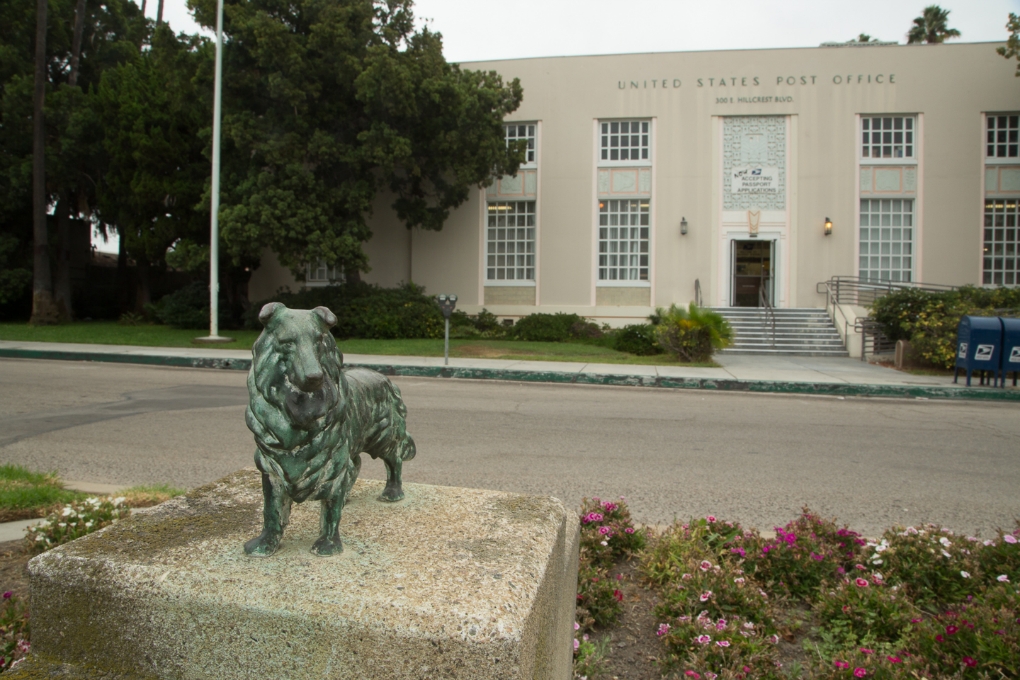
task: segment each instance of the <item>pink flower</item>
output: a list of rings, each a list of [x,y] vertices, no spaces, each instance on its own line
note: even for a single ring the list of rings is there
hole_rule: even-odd
[[[1016,544],[1018,539],[1011,534],[1006,534],[1003,536],[1003,540],[1007,543],[1012,544]]]
[[[899,657],[895,656],[886,656],[887,660],[891,663],[901,663],[902,661],[903,660]]]
[[[874,650],[866,648],[860,648],[859,651],[864,654],[868,655],[873,654]]]
[[[865,570],[868,568],[861,564],[856,564],[855,567],[856,569],[861,570]]]
[[[867,676],[867,672],[864,668],[859,667],[855,668],[853,673],[855,677],[860,678]]]
[[[575,652],[578,651],[580,644],[579,640],[575,638],[573,641],[573,648]]]
[[[5,591],[2,596],[4,600],[10,599],[12,597],[13,593],[12,591]]]
[[[770,642],[774,644],[778,644],[779,640],[779,636],[774,634],[768,638]]]
[[[703,560],[700,564],[699,566],[702,571],[706,571],[712,568],[712,564],[707,560]]]
[[[668,634],[671,627],[668,623],[663,623],[658,626],[657,632],[657,636],[661,637],[662,636]]]
[[[703,645],[711,643],[711,636],[706,634],[698,636],[695,640],[698,644],[702,644]]]
[[[738,547],[730,550],[731,554],[739,554],[741,558],[746,557],[746,551],[742,548]]]
[[[684,573],[683,575],[682,573],[682,580],[690,580],[692,577],[692,575],[688,573]]]
[[[824,555],[818,554],[811,552],[810,555],[811,558],[816,561],[820,561],[824,560]]]
[[[953,625],[948,625],[945,630],[947,634],[952,635],[958,632],[959,628],[957,626]]]
[[[580,629],[580,625],[575,620],[574,629],[576,631]]]
[[[715,680],[718,676],[714,673],[710,672],[706,672],[705,675],[708,680]]]
[[[692,670],[688,670],[686,671],[685,672],[685,676],[693,678],[696,680],[700,679],[701,675],[696,672]]]
[[[923,620],[920,618],[912,618],[910,622],[914,624],[919,623]]]
[[[617,589],[618,590],[614,590],[613,594],[615,599],[620,602],[623,602],[624,597],[621,591]]]
[[[869,586],[869,582],[866,579],[862,578],[856,578],[855,580],[855,584],[859,587],[863,588]]]
[[[728,647],[730,646],[730,642],[726,640],[721,640],[716,642],[716,645],[720,647]]]
[[[1008,583],[1009,581],[1008,575],[1005,574],[997,576],[997,581],[999,582]]]
[[[977,661],[971,657],[965,656],[962,660],[964,664],[968,667],[973,667],[977,666]]]
[[[727,623],[725,620],[721,619],[720,620],[716,625],[716,630],[719,631],[725,630]]]
[[[849,663],[838,660],[835,660],[834,663],[836,667],[841,669],[845,669],[849,668]]]
[[[605,511],[610,512],[616,510],[618,506],[614,503],[606,501],[602,503],[602,506]]]
[[[611,529],[607,526],[603,526],[599,527],[599,533],[602,535],[607,535],[611,533]]]
[[[636,530],[632,527],[626,527],[624,530],[625,533],[629,534],[633,534],[635,531]]]
[[[712,515],[708,515],[706,518],[708,523],[712,523],[716,522],[716,517]]]
[[[935,639],[936,641],[941,643],[942,642],[944,641],[944,637],[940,634],[936,634]]]
[[[701,602],[705,602],[709,600],[713,595],[712,591],[706,591],[700,595],[700,600]]]

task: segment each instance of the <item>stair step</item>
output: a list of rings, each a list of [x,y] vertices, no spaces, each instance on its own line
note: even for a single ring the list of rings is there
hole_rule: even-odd
[[[835,326],[825,310],[810,308],[775,309],[766,325],[766,312],[760,308],[730,308],[712,308],[727,320],[734,332],[733,344],[721,352],[730,354],[789,355],[816,356],[849,356]]]

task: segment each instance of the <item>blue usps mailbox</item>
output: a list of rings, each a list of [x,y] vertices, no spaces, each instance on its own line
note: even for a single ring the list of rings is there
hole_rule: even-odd
[[[1003,337],[1001,357],[1002,367],[1001,365],[1002,386],[1004,387],[1007,374],[1011,372],[1013,376],[1013,385],[1017,386],[1017,376],[1020,371],[1020,319],[999,317],[1003,327]]]
[[[967,315],[962,317],[958,325],[957,356],[954,371],[954,383],[957,382],[960,367],[966,371],[966,385],[971,386],[971,376],[973,371],[991,371],[994,385],[1000,370],[1000,359],[1002,348],[1002,325],[998,317],[980,317]],[[985,377],[982,375],[982,385]]]

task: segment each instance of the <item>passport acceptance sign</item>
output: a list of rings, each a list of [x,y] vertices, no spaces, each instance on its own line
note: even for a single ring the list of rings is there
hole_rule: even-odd
[[[736,194],[778,194],[780,189],[779,174],[779,167],[761,166],[750,166],[746,167],[733,167],[731,175],[731,193]]]

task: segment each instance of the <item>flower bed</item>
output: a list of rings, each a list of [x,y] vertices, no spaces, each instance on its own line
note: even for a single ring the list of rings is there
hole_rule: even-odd
[[[634,529],[622,500],[606,513],[587,501],[582,508],[582,561],[579,589],[575,676],[595,679],[605,658],[607,638],[619,609],[612,606],[612,565],[631,554],[639,562],[644,585],[656,598],[657,629],[646,631],[650,639],[657,638],[661,671],[673,678],[703,678],[1020,678],[1020,527],[988,539],[960,536],[940,526],[894,527],[874,541],[805,510],[785,527],[776,527],[774,539],[712,516],[675,524],[656,538]],[[634,539],[600,541],[600,536],[617,537],[630,526]]]

